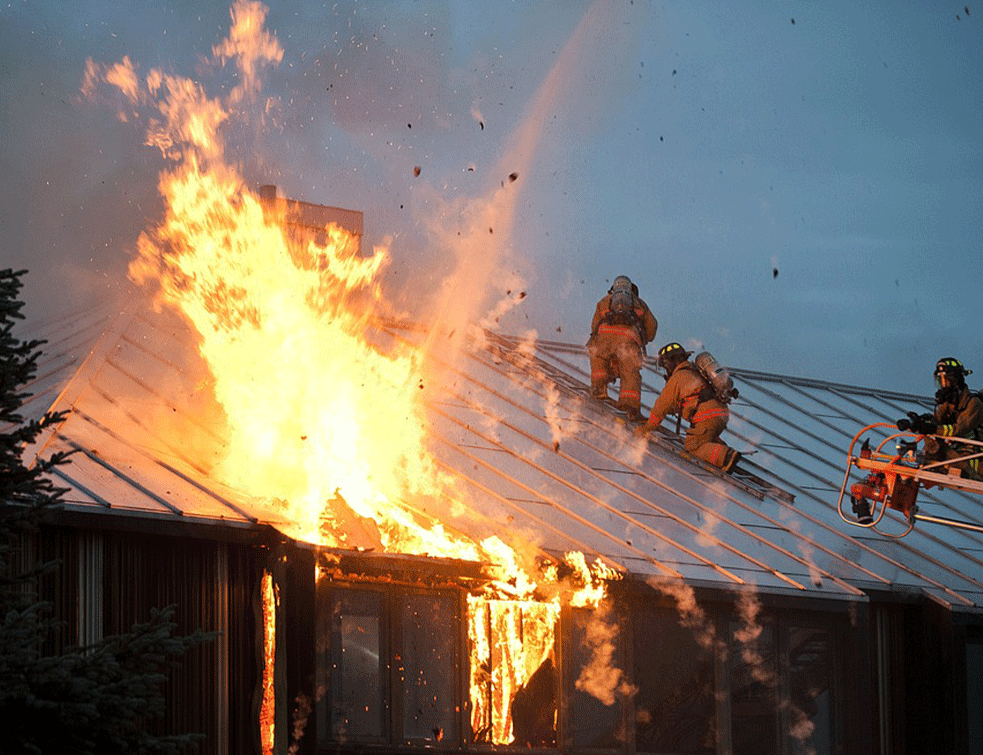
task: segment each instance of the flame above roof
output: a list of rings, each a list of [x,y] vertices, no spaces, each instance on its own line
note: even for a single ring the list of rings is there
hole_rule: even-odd
[[[439,465],[466,489],[466,509],[445,524],[477,540],[494,534],[524,539],[549,556],[580,550],[591,560],[597,557],[629,578],[645,581],[681,580],[690,585],[862,601],[868,591],[923,594],[956,611],[983,609],[983,534],[926,524],[899,541],[844,524],[835,510],[849,441],[861,426],[932,406],[929,398],[730,367],[740,392],[725,439],[740,450],[756,452],[744,462],[765,484],[736,480],[684,456],[671,433],[646,442],[637,438],[607,407],[588,401],[589,362],[582,346],[486,333],[455,366],[454,389],[429,401],[432,451]],[[209,470],[222,442],[207,422],[209,406],[200,390],[192,335],[176,316],[130,307],[121,314],[91,311],[49,323],[36,335],[49,341],[26,413],[34,417],[48,408],[72,408],[69,419],[28,453],[76,450],[71,464],[57,469],[68,511],[151,521],[163,529],[176,522],[231,528],[287,527],[279,513],[212,479]],[[927,491],[922,504],[941,515],[981,524],[979,500],[966,493]],[[418,342],[422,331],[405,323],[377,321],[373,339]],[[663,380],[650,360],[643,369],[643,405],[649,406]],[[102,333],[85,361],[79,358],[86,334]],[[189,441],[176,446],[161,429],[165,422]],[[366,550],[374,544],[359,541],[357,522],[352,522],[351,548]]]

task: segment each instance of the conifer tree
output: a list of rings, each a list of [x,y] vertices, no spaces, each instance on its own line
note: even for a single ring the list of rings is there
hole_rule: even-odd
[[[65,490],[56,486],[48,473],[56,466],[71,462],[66,453],[57,453],[28,467],[22,459],[24,446],[33,442],[43,430],[61,421],[65,415],[49,413],[37,420],[25,420],[20,409],[28,397],[23,388],[35,377],[43,340],[21,341],[14,333],[15,321],[23,319],[19,297],[24,271],[0,270],[0,722],[0,752],[9,753],[109,754],[114,753],[175,753],[199,738],[195,735],[158,736],[149,732],[147,722],[165,712],[165,700],[161,688],[176,657],[212,636],[199,631],[185,637],[174,637],[174,606],[152,611],[149,621],[135,625],[129,633],[104,639],[89,648],[71,648],[58,655],[43,655],[42,648],[60,618],[51,614],[51,606],[39,600],[38,581],[42,573],[61,567],[56,563],[21,565],[17,556],[25,537],[38,536],[43,515],[58,505]]]

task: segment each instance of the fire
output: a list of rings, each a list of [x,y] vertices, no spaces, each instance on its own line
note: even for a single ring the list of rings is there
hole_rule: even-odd
[[[279,600],[278,592],[271,573],[267,571],[263,575],[261,582],[261,593],[263,624],[263,641],[264,663],[262,685],[262,699],[260,713],[260,730],[262,750],[264,754],[273,753],[275,729],[275,686],[276,624],[276,611]]]
[[[471,667],[470,682],[472,707],[472,729],[477,741],[504,744],[512,742],[512,713],[510,705],[517,691],[552,654],[554,643],[554,627],[560,611],[559,602],[497,600],[470,595],[468,604],[469,634],[471,645]]]
[[[379,295],[376,277],[388,258],[381,248],[369,257],[355,256],[352,236],[334,225],[324,245],[293,243],[231,168],[207,169],[193,158],[161,179],[160,190],[166,202],[166,217],[158,228],[141,236],[138,256],[129,269],[136,282],[158,285],[160,299],[182,311],[200,336],[199,350],[209,368],[215,397],[224,410],[226,448],[214,474],[232,487],[284,507],[295,537],[332,546],[346,546],[344,528],[332,525],[349,510],[376,523],[383,547],[393,551],[475,558],[479,555],[471,542],[455,542],[435,528],[421,526],[399,502],[413,495],[440,496],[446,486],[426,450],[425,417],[419,386],[423,379],[417,354],[379,351],[363,334]]]
[[[89,61],[82,92],[91,95],[100,82],[115,86],[126,102],[119,116],[130,120],[137,108],[149,109],[147,143],[158,148],[171,167],[159,176],[159,192],[166,207],[161,222],[141,235],[129,273],[136,283],[155,287],[158,302],[179,311],[194,329],[215,398],[224,416],[222,455],[209,474],[276,511],[291,537],[332,547],[354,547],[367,541],[384,551],[482,561],[497,565],[504,580],[469,601],[468,621],[472,650],[471,685],[474,727],[488,742],[509,743],[512,727],[510,701],[539,668],[552,668],[555,626],[563,599],[576,606],[597,605],[604,597],[604,581],[617,576],[600,562],[590,567],[581,553],[567,556],[578,588],[561,600],[556,573],[530,575],[518,553],[496,536],[477,542],[453,530],[451,517],[441,522],[423,511],[453,511],[458,497],[453,480],[441,471],[428,451],[426,398],[440,388],[426,348],[373,341],[371,324],[385,309],[379,282],[390,258],[382,246],[364,256],[350,234],[334,224],[323,229],[323,242],[285,233],[285,217],[252,194],[237,167],[226,164],[223,128],[259,96],[261,70],[283,58],[278,41],[263,30],[265,6],[239,0],[232,8],[230,37],[212,50],[217,62],[238,66],[240,82],[221,99],[209,98],[200,83],[152,70],[142,77],[128,59],[107,68]],[[267,638],[274,636],[271,587],[264,581]],[[554,598],[532,599],[548,583]],[[268,646],[267,670],[272,673],[273,650]],[[272,713],[263,737],[272,737]]]

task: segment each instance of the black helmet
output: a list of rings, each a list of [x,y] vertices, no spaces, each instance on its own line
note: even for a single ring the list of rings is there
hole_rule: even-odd
[[[934,374],[937,387],[937,398],[941,400],[950,395],[952,391],[962,389],[965,385],[965,375],[973,374],[971,370],[967,370],[958,359],[950,357],[944,357],[937,361]]]
[[[670,342],[661,348],[658,353],[658,365],[665,367],[667,363],[679,360],[684,360],[691,356],[692,352],[686,351],[682,345],[677,342]]]
[[[935,370],[936,374],[942,372],[953,373],[957,373],[963,376],[972,374],[972,371],[965,368],[959,360],[951,357],[945,357],[938,360]]]

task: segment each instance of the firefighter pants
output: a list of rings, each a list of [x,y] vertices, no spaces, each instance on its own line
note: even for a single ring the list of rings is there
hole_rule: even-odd
[[[641,369],[643,357],[641,348],[636,338],[627,332],[623,333],[617,332],[615,328],[601,328],[588,345],[591,370],[591,393],[598,397],[605,397],[607,393],[607,383],[619,379],[619,394],[618,405],[624,409],[640,410]]]
[[[925,456],[928,461],[940,461],[962,457],[983,451],[981,447],[968,445],[956,445],[930,437],[925,439]],[[978,480],[983,480],[981,473],[981,458],[974,458],[949,465],[932,471],[944,471],[950,467],[961,470],[963,476],[969,479]]]
[[[696,423],[687,430],[684,441],[684,450],[696,457],[716,467],[724,468],[736,453],[720,439],[720,436],[726,427],[728,420],[727,416],[714,416]]]

